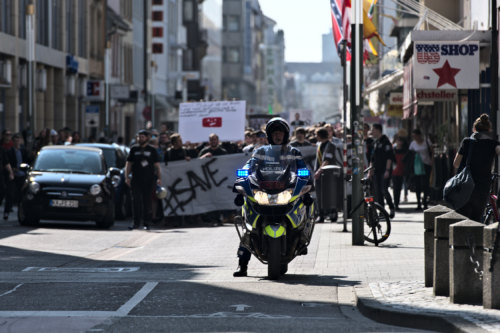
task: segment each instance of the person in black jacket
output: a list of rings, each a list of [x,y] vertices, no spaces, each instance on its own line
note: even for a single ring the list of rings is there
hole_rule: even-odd
[[[133,225],[129,227],[130,230],[139,228],[142,218],[144,225],[144,229],[149,230],[152,219],[152,202],[151,197],[155,191],[156,184],[161,185],[161,173],[158,153],[156,148],[149,144],[149,132],[146,130],[140,130],[137,136],[137,143],[131,147],[130,152],[127,158],[125,169],[126,184],[131,186],[133,199]],[[132,173],[132,178],[129,177]]]
[[[464,207],[460,208],[457,212],[475,221],[481,222],[481,218],[487,203],[491,184],[491,172],[493,163],[496,156],[500,155],[500,143],[491,137],[491,131],[492,125],[487,114],[483,114],[476,119],[473,125],[473,134],[469,137],[464,138],[456,155],[454,160],[453,165],[459,172],[465,167],[468,154],[472,154],[470,160],[470,170],[475,186],[469,200]]]
[[[9,213],[12,211],[13,204],[18,201],[20,192],[26,177],[26,173],[20,169],[20,163],[30,163],[29,155],[25,148],[21,144],[21,134],[15,134],[12,138],[13,146],[6,151],[6,156],[13,174],[12,182],[8,180],[6,185],[7,191],[3,218],[7,221]]]
[[[170,142],[172,146],[166,151],[164,159],[165,164],[168,164],[168,162],[173,161],[185,160],[188,161],[192,159],[189,155],[188,151],[183,147],[183,143],[182,138],[179,133],[176,133],[170,136]]]
[[[395,208],[389,189],[392,172],[392,165],[395,158],[393,148],[391,143],[387,136],[383,134],[382,125],[380,124],[373,124],[372,129],[372,134],[374,139],[372,156],[370,160],[370,166],[374,168],[370,171],[373,181],[375,192],[375,199],[384,207],[384,197],[390,209],[390,218],[395,217]]]

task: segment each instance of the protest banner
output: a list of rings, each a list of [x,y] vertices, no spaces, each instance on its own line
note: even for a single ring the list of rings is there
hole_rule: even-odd
[[[220,141],[238,141],[244,139],[246,101],[218,101],[216,102],[181,103],[179,110],[179,132],[185,142],[207,142],[210,134],[214,133],[219,136]]]
[[[168,166],[162,165],[161,167],[163,186],[166,188],[168,193],[163,202],[164,212],[165,216],[171,216],[194,215],[219,210],[229,210],[237,208],[234,204],[235,193],[232,193],[232,189],[236,176],[236,170],[244,165],[251,156],[248,154],[234,154],[218,156],[204,159],[194,159],[190,161],[181,161],[169,162]],[[305,161],[310,169],[314,162],[316,147],[311,145],[310,147],[299,147],[302,153]]]

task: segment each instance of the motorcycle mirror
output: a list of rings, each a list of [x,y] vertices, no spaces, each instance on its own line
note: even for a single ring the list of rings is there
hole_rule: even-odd
[[[244,204],[244,200],[243,195],[239,194],[238,194],[234,200],[234,204],[237,206],[242,206]]]

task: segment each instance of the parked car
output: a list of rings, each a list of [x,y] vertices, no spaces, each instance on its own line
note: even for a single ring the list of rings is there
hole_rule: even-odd
[[[107,168],[102,150],[96,148],[72,146],[46,146],[40,150],[31,168],[28,164],[21,164],[21,169],[27,172],[27,180],[22,189],[18,212],[18,220],[21,225],[33,226],[38,224],[42,219],[63,220],[95,221],[97,226],[101,228],[109,228],[114,225],[115,215],[114,201],[115,197],[115,188],[113,184],[113,177],[119,176],[120,170],[116,168]]]
[[[93,143],[82,143],[75,146],[83,146],[97,148],[102,150],[105,159],[108,167],[114,167],[120,169],[120,175],[114,179],[115,189],[115,215],[117,219],[124,219],[127,217],[132,215],[132,196],[130,187],[125,184],[125,165],[128,154],[128,148],[126,147],[115,144]]]

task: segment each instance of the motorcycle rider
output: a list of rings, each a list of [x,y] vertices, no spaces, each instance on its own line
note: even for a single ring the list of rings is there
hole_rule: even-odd
[[[290,128],[287,122],[282,117],[276,117],[269,120],[265,130],[269,144],[260,147],[254,151],[252,157],[248,160],[243,169],[249,169],[251,172],[263,164],[266,151],[272,149],[272,145],[281,145],[281,158],[286,160],[291,159],[296,161],[296,169],[307,168],[300,151],[296,148],[289,145],[289,138]],[[240,243],[237,253],[239,260],[239,265],[237,270],[233,274],[234,277],[240,277],[247,276],[247,271],[248,263],[251,257],[251,252]]]

